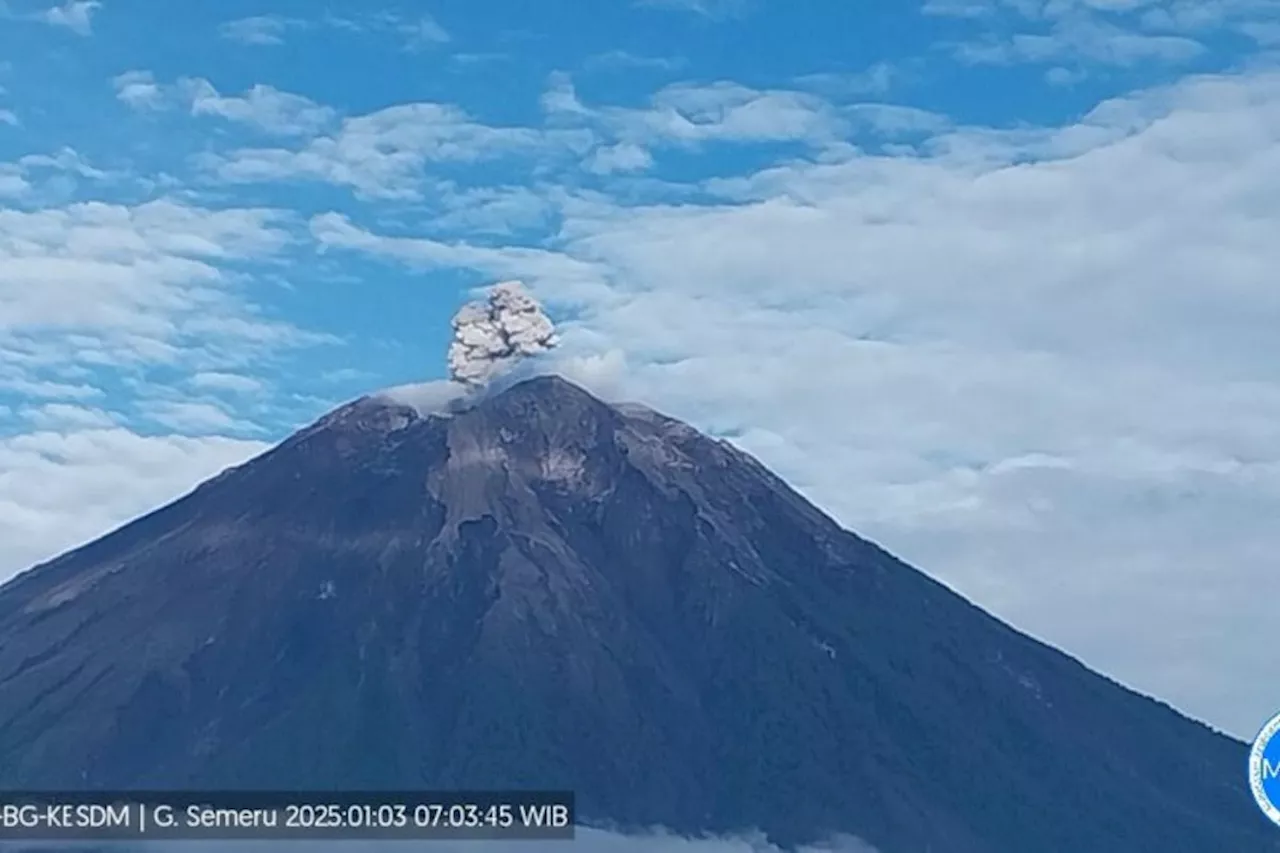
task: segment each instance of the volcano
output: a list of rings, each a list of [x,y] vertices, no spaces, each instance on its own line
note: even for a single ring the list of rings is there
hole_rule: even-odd
[[[745,452],[644,407],[608,405],[564,379],[539,376],[445,413],[427,414],[387,399],[367,398],[345,405],[261,456],[208,481],[181,499],[0,587],[0,789],[572,789],[587,822],[619,829],[658,826],[689,834],[758,830],[787,846],[848,832],[889,853],[1225,853],[1280,850],[1280,835],[1255,811],[1245,784],[1246,746],[1090,671],[1073,659],[1009,627],[875,545],[842,528]]]

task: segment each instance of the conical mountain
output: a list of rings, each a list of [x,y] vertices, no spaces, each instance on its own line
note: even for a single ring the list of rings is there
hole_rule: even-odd
[[[645,408],[609,406],[564,380],[546,377],[523,382],[448,415],[428,416],[386,400],[358,400],[172,504],[0,587],[0,788],[573,788],[580,813],[599,823],[697,833],[759,828],[786,845],[851,832],[888,853],[1205,853],[1280,850],[1280,835],[1253,808],[1245,783],[1245,746],[1091,672],[1074,660],[1010,628],[828,518],[745,453]]]

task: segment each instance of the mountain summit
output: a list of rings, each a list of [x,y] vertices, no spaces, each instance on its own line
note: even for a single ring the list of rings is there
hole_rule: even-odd
[[[759,828],[786,845],[851,832],[888,853],[1197,853],[1280,850],[1275,830],[1254,810],[1244,783],[1245,746],[1107,680],[1003,624],[824,515],[746,453],[646,408],[607,405],[564,379],[528,379],[448,414],[428,415],[382,399],[357,400],[174,503],[0,587],[0,788],[572,788],[581,814],[601,824],[703,833]]]

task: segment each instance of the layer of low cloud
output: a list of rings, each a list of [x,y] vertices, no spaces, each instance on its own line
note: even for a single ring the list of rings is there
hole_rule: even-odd
[[[44,406],[42,430],[0,438],[0,565],[0,579],[5,579],[41,560],[91,540],[122,523],[181,496],[199,482],[266,449],[265,443],[214,436],[195,438],[179,435],[145,436],[120,427],[84,428],[84,419],[63,406],[55,409]]]

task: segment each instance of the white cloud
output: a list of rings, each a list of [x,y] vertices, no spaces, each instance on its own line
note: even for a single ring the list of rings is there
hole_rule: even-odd
[[[284,43],[284,34],[291,28],[305,25],[305,22],[276,15],[261,15],[242,18],[226,22],[219,27],[219,33],[223,38],[250,46],[276,46]]]
[[[1057,86],[1069,87],[1081,82],[1088,77],[1081,69],[1071,69],[1059,66],[1048,69],[1045,73],[1044,78],[1046,82],[1052,85]]]
[[[0,109],[0,124],[4,124],[13,127],[17,127],[22,124],[16,113],[8,109]]]
[[[959,58],[979,63],[1040,62],[1070,60],[1103,65],[1130,66],[1144,62],[1180,63],[1202,55],[1207,49],[1203,40],[1217,33],[1236,32],[1266,45],[1273,27],[1280,26],[1280,6],[1268,0],[1032,0],[930,0],[922,6],[925,14],[971,20],[982,25],[985,36],[953,46]],[[998,36],[993,33],[1011,28],[1017,31],[1013,36]]]
[[[149,71],[131,71],[116,77],[113,82],[117,92],[117,98],[132,108],[153,110],[180,104],[196,117],[214,117],[248,126],[268,134],[283,136],[311,136],[322,131],[337,119],[336,111],[299,95],[281,91],[268,85],[254,84],[241,95],[225,95],[219,92],[211,82],[202,78],[183,78],[173,84],[161,84]]]
[[[461,232],[475,234],[509,234],[515,230],[544,227],[554,212],[554,205],[538,187],[513,186],[488,188],[460,188],[450,182],[437,186],[437,200],[441,209],[429,219],[433,230],[440,233]]]
[[[585,163],[585,167],[590,171],[599,174],[610,174],[618,172],[633,172],[648,169],[653,163],[653,158],[646,149],[633,143],[619,143],[615,145],[602,147],[595,150]]]
[[[612,50],[589,57],[585,62],[586,67],[594,69],[645,69],[657,71],[674,71],[686,66],[686,61],[675,57],[647,56],[623,50]]]
[[[51,380],[35,380],[14,374],[12,365],[4,365],[0,370],[0,389],[15,394],[31,399],[84,400],[101,397],[103,393],[99,388],[90,385],[65,383]]]
[[[73,148],[64,147],[51,154],[32,154],[20,158],[19,165],[26,170],[46,169],[70,173],[86,178],[101,180],[109,178],[109,173],[93,166]]]
[[[162,105],[164,98],[163,91],[150,71],[135,70],[123,73],[114,78],[112,82],[118,99],[130,107],[136,109],[150,109]]]
[[[682,84],[668,87],[655,95],[650,109],[639,112],[620,110],[610,112],[613,118],[628,134],[634,132],[643,137],[652,134],[664,138],[682,141],[722,140],[775,142],[792,140],[822,143],[841,134],[840,124],[827,108],[826,102],[795,91],[758,91],[727,81],[707,86]]]
[[[452,37],[436,20],[429,15],[423,14],[414,20],[399,24],[398,28],[400,32],[406,39],[406,47],[411,50],[418,50],[437,46],[450,42]]]
[[[822,72],[805,75],[797,79],[797,83],[830,96],[841,98],[851,95],[886,95],[904,76],[901,68],[887,62],[877,62],[862,71],[854,73]]]
[[[285,34],[291,30],[329,31],[358,36],[371,35],[391,36],[397,38],[405,51],[415,52],[449,43],[453,37],[432,15],[421,13],[410,19],[400,14],[386,10],[378,12],[346,16],[326,12],[314,18],[301,19],[270,15],[256,16],[228,22],[219,29],[223,37],[248,45],[271,46],[283,44]]]
[[[264,443],[216,437],[194,438],[179,436],[145,437],[121,428],[45,431],[0,438],[0,582],[35,563],[92,539],[113,528],[180,496],[197,483],[266,449]]]
[[[154,370],[167,376],[161,387],[200,374],[241,373],[248,382],[279,353],[328,340],[267,316],[248,297],[254,271],[290,249],[289,218],[272,210],[242,208],[206,209],[163,199],[133,206],[88,202],[61,207],[0,210],[0,392],[69,404],[102,399],[104,386],[111,388],[110,407],[117,411],[141,411],[173,429],[251,431],[239,403],[220,414],[201,400],[184,407],[181,400],[152,405]],[[72,409],[44,407],[29,414],[47,424],[52,417],[72,418]]]
[[[1110,66],[1127,67],[1150,61],[1177,63],[1188,61],[1200,55],[1206,49],[1200,42],[1181,36],[1148,34],[1134,31],[1100,20],[1067,19],[1054,22],[1050,30],[1044,33],[1020,33],[1003,40],[994,38],[959,45],[955,53],[959,59],[977,64],[1050,63],[1072,60]]]
[[[250,87],[243,96],[222,96],[207,79],[187,79],[179,82],[179,88],[190,105],[192,115],[216,116],[231,121],[246,124],[272,134],[304,136],[318,132],[336,120],[336,112],[299,95],[283,92],[272,87],[260,84]]]
[[[95,0],[70,0],[62,5],[50,8],[40,15],[41,20],[51,25],[67,28],[80,35],[85,36],[92,35],[92,19],[96,11],[103,5]]]
[[[0,163],[0,198],[14,198],[26,195],[32,188],[24,174],[24,170],[17,164],[5,163]]]
[[[133,207],[92,202],[34,211],[0,209],[0,330],[21,330],[27,328],[100,329],[168,337],[179,330],[174,324],[182,314],[199,315],[225,304],[220,288],[225,276],[214,263],[274,254],[289,241],[278,212],[260,209],[207,210],[161,199]]]
[[[643,400],[727,435],[758,455],[836,515],[1025,628],[1126,681],[1241,735],[1273,710],[1277,662],[1255,639],[1267,631],[1280,580],[1272,568],[1273,520],[1280,511],[1280,357],[1274,333],[1280,310],[1272,273],[1280,264],[1273,223],[1280,217],[1280,73],[1202,78],[1103,104],[1075,125],[1011,131],[935,126],[919,144],[876,155],[848,149],[701,186],[721,200],[629,206],[597,196],[565,199],[558,249],[494,249],[432,240],[380,236],[333,214],[311,221],[321,244],[383,256],[420,267],[454,266],[525,278],[550,305],[572,305],[573,321],[563,324],[565,365],[618,395]]]
[[[649,8],[688,12],[708,19],[719,20],[739,17],[745,14],[750,8],[749,0],[636,0],[636,5]]]
[[[572,300],[606,296],[608,290],[603,286],[602,269],[593,264],[556,252],[538,248],[513,246],[497,248],[475,245],[460,241],[448,242],[423,238],[382,237],[352,224],[348,218],[333,212],[313,217],[310,224],[312,235],[323,250],[335,249],[352,250],[390,257],[411,267],[429,270],[437,269],[466,268],[482,271],[491,280],[519,279],[552,292],[559,298]]]
[[[235,418],[222,407],[212,402],[189,400],[160,400],[148,402],[145,406],[145,416],[151,421],[186,436],[224,434],[228,432],[258,432],[257,427],[251,423]]]
[[[999,9],[999,4],[994,0],[926,0],[922,7],[922,13],[942,17],[968,18],[973,19],[989,17]]]
[[[588,148],[589,137],[578,131],[543,131],[518,127],[492,127],[475,121],[455,106],[433,103],[413,103],[393,106],[362,116],[345,118],[333,134],[312,139],[300,148],[246,148],[206,159],[205,165],[224,181],[245,183],[305,178],[349,186],[363,197],[387,199],[420,199],[425,166],[433,162],[471,163],[516,156],[550,159]]]
[[[846,122],[828,101],[810,93],[784,90],[762,91],[725,81],[709,84],[676,84],[661,89],[643,108],[589,107],[580,100],[569,77],[555,74],[541,102],[551,119],[562,124],[586,126],[605,137],[634,146],[663,144],[694,147],[710,143],[771,143],[798,142],[821,147],[839,140],[848,130]]]
[[[249,395],[259,394],[265,390],[264,382],[256,378],[237,373],[217,371],[205,371],[194,374],[188,382],[196,389],[217,392],[225,392]]]
[[[43,405],[25,407],[21,413],[23,418],[37,429],[61,429],[65,428],[78,429],[107,428],[114,426],[119,422],[117,417],[101,409],[63,403],[48,403]]]

